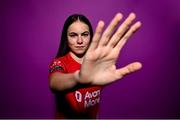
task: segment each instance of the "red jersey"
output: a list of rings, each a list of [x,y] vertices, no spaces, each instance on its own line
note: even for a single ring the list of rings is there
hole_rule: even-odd
[[[88,87],[82,88],[78,88],[68,92],[56,94],[57,109],[57,113],[58,113],[56,117],[61,118],[96,118],[99,106],[100,98],[101,87],[99,86],[90,86]],[[57,58],[53,60],[49,67],[49,76],[56,72],[68,73],[72,73],[80,69],[81,64],[80,64],[73,59],[70,54],[68,54],[62,57],[58,58]]]

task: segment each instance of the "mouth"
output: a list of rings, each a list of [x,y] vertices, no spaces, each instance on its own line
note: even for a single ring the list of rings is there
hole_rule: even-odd
[[[84,46],[75,46],[75,48],[80,49],[84,49],[86,47]]]

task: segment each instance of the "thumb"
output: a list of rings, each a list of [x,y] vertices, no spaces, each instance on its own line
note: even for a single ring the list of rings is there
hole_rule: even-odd
[[[126,75],[134,72],[141,69],[142,68],[142,64],[139,62],[134,62],[130,64],[129,64],[126,66],[117,70],[116,72],[117,72],[119,78],[121,78]]]

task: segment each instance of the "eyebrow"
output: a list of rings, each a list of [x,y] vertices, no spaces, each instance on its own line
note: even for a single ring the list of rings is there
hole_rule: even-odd
[[[89,31],[85,31],[80,34],[91,33]],[[78,34],[75,32],[70,32],[67,34]]]
[[[84,32],[80,34],[89,33],[91,32],[88,31],[84,31]]]

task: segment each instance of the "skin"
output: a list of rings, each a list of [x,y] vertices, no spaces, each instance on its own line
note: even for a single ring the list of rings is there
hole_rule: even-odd
[[[84,55],[84,54],[88,48],[90,43],[90,34],[88,25],[87,25],[84,23],[78,20],[79,21],[77,21],[73,23],[69,26],[67,34],[68,42],[68,46],[69,46],[71,50],[70,53],[71,55],[77,62],[82,63],[82,58]]]
[[[103,31],[104,27],[104,23],[103,21],[99,21],[94,35],[91,43],[87,51],[83,57],[78,57],[78,55],[74,54],[82,63],[81,65],[81,69],[75,72],[76,73],[71,73],[65,74],[56,72],[50,76],[50,87],[55,90],[61,91],[70,90],[77,86],[78,84],[93,85],[100,85],[104,86],[112,83],[120,79],[121,79],[126,75],[134,72],[140,69],[141,69],[142,65],[140,62],[135,62],[131,63],[124,67],[120,68],[116,68],[115,64],[120,53],[123,47],[127,41],[141,26],[141,22],[136,22],[133,24],[131,23],[135,20],[136,16],[134,13],[130,13],[123,23],[119,26],[120,21],[122,20],[123,16],[121,13],[117,13],[105,30]],[[77,35],[80,36],[80,34]]]

